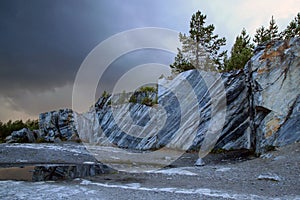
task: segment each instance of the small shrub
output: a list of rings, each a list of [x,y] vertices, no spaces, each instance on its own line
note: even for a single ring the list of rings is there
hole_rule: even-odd
[[[36,143],[50,143],[44,139],[46,138],[40,137],[42,138],[38,138],[36,141]]]
[[[152,106],[153,104],[152,99],[148,97],[144,97],[142,100],[141,104],[149,106]]]
[[[131,95],[131,96],[129,100],[130,103],[137,103],[137,99],[135,94]]]
[[[153,93],[157,93],[157,86],[155,87],[147,86],[143,86],[145,87],[141,87],[138,91],[147,93],[148,92]]]

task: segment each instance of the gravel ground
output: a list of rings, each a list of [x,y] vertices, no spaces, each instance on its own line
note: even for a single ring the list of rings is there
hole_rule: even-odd
[[[291,145],[271,151],[256,158],[242,151],[208,155],[205,159],[206,165],[201,167],[192,166],[198,154],[192,153],[184,154],[181,158],[170,166],[163,169],[144,173],[135,173],[121,172],[110,174],[106,174],[67,181],[53,182],[40,182],[16,181],[8,180],[0,181],[0,199],[39,199],[43,198],[50,199],[166,199],[300,199],[300,143],[296,143]],[[72,163],[95,162],[94,158],[82,145],[76,144],[24,144],[20,145],[16,144],[0,144],[0,166],[5,167],[10,166],[31,165],[34,163]]]

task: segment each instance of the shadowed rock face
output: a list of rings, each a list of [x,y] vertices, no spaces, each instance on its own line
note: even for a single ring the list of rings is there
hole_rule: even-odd
[[[256,151],[262,152],[270,146],[282,146],[300,140],[300,116],[299,112],[300,84],[300,38],[295,38],[287,41],[278,41],[267,44],[264,48],[257,51],[248,66],[250,67],[251,75],[251,84],[252,90],[251,97],[254,114],[252,124],[253,122],[253,131],[256,136]]]
[[[100,98],[91,110],[83,114],[77,114],[68,109],[40,114],[40,127],[41,135],[49,141],[54,141],[57,137],[61,140],[73,140],[75,135],[79,134],[81,141],[106,145],[115,145],[119,147],[140,150],[156,149],[166,147],[185,150],[192,149],[198,149],[203,146],[211,148],[236,149],[247,148],[254,149],[258,152],[263,152],[271,146],[281,146],[300,140],[299,114],[300,100],[299,88],[300,82],[300,38],[295,38],[288,41],[276,41],[257,48],[254,55],[243,70],[219,74],[193,70],[184,72],[171,79],[161,78],[158,82],[158,104],[148,106],[137,103],[129,103],[119,99],[129,95],[121,95],[112,101],[112,97],[108,96]],[[156,99],[156,94],[152,94],[152,100]]]
[[[40,114],[39,119],[39,126],[41,135],[46,141],[50,142],[54,142],[70,140],[78,140],[77,133],[74,122],[74,114],[72,110],[70,109],[61,109],[58,111],[54,111],[43,113]]]
[[[36,130],[32,131],[27,128],[23,128],[23,129],[17,131],[13,131],[10,136],[7,136],[6,139],[6,143],[20,143],[24,142],[28,143],[32,143],[36,142],[36,140],[39,136],[39,131]]]

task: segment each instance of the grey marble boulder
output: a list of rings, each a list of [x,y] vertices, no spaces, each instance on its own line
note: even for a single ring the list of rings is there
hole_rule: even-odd
[[[42,113],[39,116],[39,126],[41,135],[45,140],[49,142],[62,141],[74,141],[78,140],[78,136],[77,131],[75,127],[74,120],[74,112],[70,109],[59,109],[61,110]]]
[[[12,135],[7,136],[5,140],[6,140],[6,143],[21,143],[25,142],[28,143],[32,143],[36,142],[36,140],[38,136],[38,131],[32,131],[27,128],[23,128],[23,129],[16,131],[14,131],[10,134]]]

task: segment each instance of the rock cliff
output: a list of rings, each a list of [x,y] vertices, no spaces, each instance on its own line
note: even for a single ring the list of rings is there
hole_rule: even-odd
[[[243,148],[252,149],[260,153],[265,151],[271,147],[289,144],[300,140],[300,94],[299,90],[300,80],[300,37],[284,41],[274,41],[256,48],[254,55],[243,70],[234,71],[220,74],[193,70],[184,72],[172,78],[161,78],[158,82],[158,95],[151,94],[150,98],[152,106],[140,104],[144,96],[135,97],[136,102],[129,103],[129,95],[114,95],[113,97],[108,95],[101,97],[90,111],[82,114],[78,114],[69,109],[66,109],[40,114],[40,133],[47,141],[74,140],[77,134],[83,142],[108,146],[113,145],[123,148],[142,150],[158,149],[164,147],[183,150],[204,148],[204,150],[219,149],[239,149]]]
[[[296,38],[286,41],[276,41],[257,47],[254,55],[243,70],[222,73],[219,77],[213,73],[201,72],[194,70],[183,72],[171,80],[164,78],[158,81],[158,105],[153,107],[137,104],[121,104],[112,106],[105,103],[107,99],[101,99],[94,110],[79,117],[86,120],[78,120],[78,130],[86,130],[81,138],[85,138],[90,142],[105,144],[112,143],[122,148],[141,149],[156,149],[166,146],[171,148],[188,149],[198,149],[204,144],[206,138],[212,136],[209,140],[214,148],[233,149],[245,148],[254,149],[260,153],[266,151],[271,147],[289,144],[300,140],[299,115],[299,108],[300,62],[299,58],[300,46],[300,38]],[[218,123],[222,124],[222,129],[211,131],[212,128],[218,129]]]
[[[294,39],[283,41],[276,41],[260,47],[255,53],[248,65],[250,72],[251,79],[250,80],[252,91],[250,95],[251,99],[251,107],[253,110],[252,123],[253,125],[252,130],[256,140],[255,145],[255,151],[262,152],[270,147],[277,146],[282,146],[296,141],[300,141],[300,104],[299,106],[300,98],[300,38],[292,38]]]
[[[215,143],[217,148],[223,148],[228,149],[235,148],[250,148],[249,110],[248,89],[246,86],[246,78],[243,71],[236,71],[232,73],[225,73],[220,76],[216,73],[204,73],[200,74],[197,70],[192,70],[180,74],[171,80],[165,79],[159,79],[158,96],[158,104],[151,107],[136,103],[129,103],[114,105],[108,104],[111,97],[105,98],[101,98],[97,103],[95,109],[82,115],[77,115],[78,128],[80,137],[83,141],[93,142],[104,145],[111,143],[120,147],[125,148],[143,150],[156,149],[164,147],[187,150],[190,149],[198,149],[213,128],[217,128],[215,138],[209,141]],[[208,80],[215,84],[208,89],[206,86]]]

